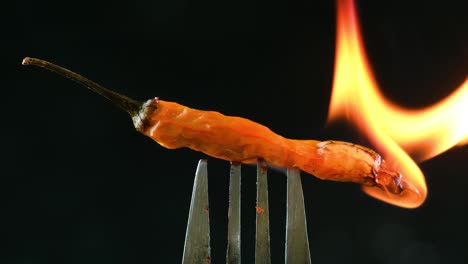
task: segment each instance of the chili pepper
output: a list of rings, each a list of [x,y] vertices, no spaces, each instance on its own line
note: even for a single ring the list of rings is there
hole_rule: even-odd
[[[155,98],[140,102],[110,90],[78,74],[54,64],[43,60],[26,57],[21,64],[38,66],[59,74],[83,85],[108,99],[131,115],[136,130],[151,138],[165,148],[172,149],[187,147],[204,153],[210,156],[233,162],[238,162],[246,164],[254,163],[261,159],[276,167],[291,168],[296,167],[321,179],[346,182],[353,182],[366,186],[372,186],[385,190],[388,194],[398,195],[405,191],[411,192],[419,196],[419,191],[412,185],[404,180],[399,172],[389,167],[377,152],[365,147],[347,142],[338,141],[298,140],[285,138],[273,132],[265,126],[244,118],[232,116],[226,116],[217,112],[192,109],[174,102],[165,101]]]

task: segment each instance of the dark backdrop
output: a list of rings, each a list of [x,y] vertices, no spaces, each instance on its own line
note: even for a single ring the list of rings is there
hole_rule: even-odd
[[[207,156],[187,149],[167,150],[134,131],[128,116],[85,88],[42,70],[20,66],[23,56],[33,56],[53,61],[76,71],[110,88],[141,100],[156,96],[193,107],[246,117],[266,125],[276,132],[291,138],[336,139],[360,142],[360,137],[344,124],[324,129],[331,89],[334,57],[335,6],[333,1],[216,1],[212,0],[122,1],[43,1],[23,0],[15,2],[12,10],[3,8],[2,66],[2,140],[0,253],[1,263],[180,263],[194,172],[198,160]],[[421,164],[429,186],[429,197],[423,206],[412,211],[381,203],[363,194],[356,185],[321,181],[309,175],[303,175],[312,259],[316,263],[466,263],[468,239],[467,147],[459,147]],[[384,1],[357,1],[366,47],[378,80],[388,97],[404,106],[419,107],[434,103],[453,91],[467,76],[468,49],[466,7],[462,1]],[[229,162],[208,158],[210,181],[212,244],[213,263],[225,262]],[[273,171],[270,176],[271,235],[273,263],[282,263],[284,258],[285,192],[285,176]],[[246,167],[243,179],[243,263],[254,262],[255,169]]]

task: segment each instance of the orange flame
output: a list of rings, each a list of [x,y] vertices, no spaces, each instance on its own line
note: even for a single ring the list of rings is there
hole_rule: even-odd
[[[468,136],[468,123],[465,118],[468,110],[468,77],[459,88],[448,97],[435,105],[419,110],[411,110],[400,107],[386,100],[379,90],[366,56],[353,0],[337,0],[337,28],[335,70],[332,95],[329,114],[329,123],[343,117],[352,122],[370,141],[374,146],[387,160],[387,165],[401,172],[403,181],[407,183],[413,189],[395,195],[376,187],[363,186],[363,190],[369,195],[381,200],[401,207],[412,208],[420,206],[424,201],[427,195],[427,188],[423,174],[415,162],[408,153],[417,154],[418,161],[428,159],[458,144],[466,143]]]

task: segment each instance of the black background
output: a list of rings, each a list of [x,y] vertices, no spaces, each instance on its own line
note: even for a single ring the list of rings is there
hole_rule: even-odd
[[[226,114],[246,117],[266,125],[274,131],[291,138],[336,139],[361,142],[359,136],[344,124],[325,128],[333,72],[335,29],[335,1],[216,1],[212,0],[130,1],[23,1],[15,1],[13,9],[3,8],[2,91],[2,168],[1,187],[0,263],[180,263],[194,172],[198,160],[207,156],[187,149],[167,150],[135,131],[128,116],[85,88],[43,70],[19,65],[24,56],[32,56],[50,60],[80,73],[110,88],[141,100],[157,96],[164,100],[174,101],[199,109],[216,110]],[[413,210],[394,207],[368,197],[356,185],[321,181],[304,173],[303,180],[313,263],[466,263],[468,239],[467,147],[458,147],[421,164],[427,179],[429,195],[424,206]],[[467,76],[468,45],[465,1],[384,1],[357,1],[367,51],[379,82],[386,96],[403,106],[420,107],[434,103],[452,92]],[[228,162],[209,158],[212,261],[224,263],[227,229]],[[284,258],[285,178],[281,173],[270,172],[271,235],[273,263],[282,263]],[[252,166],[243,169],[243,263],[254,263],[255,170]]]

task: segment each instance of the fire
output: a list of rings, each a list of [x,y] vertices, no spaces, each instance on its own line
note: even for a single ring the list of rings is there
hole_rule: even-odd
[[[329,113],[329,123],[343,117],[353,123],[366,136],[377,150],[386,160],[388,166],[401,172],[403,181],[412,187],[397,196],[379,188],[363,186],[363,190],[368,194],[378,199],[401,207],[412,208],[420,206],[424,201],[427,195],[427,188],[424,176],[414,160],[421,161],[435,156],[456,145],[464,144],[468,139],[468,123],[465,116],[468,111],[468,79],[449,96],[435,105],[419,110],[404,109],[387,100],[380,91],[366,57],[353,0],[337,0],[337,24],[335,69],[332,95]]]

